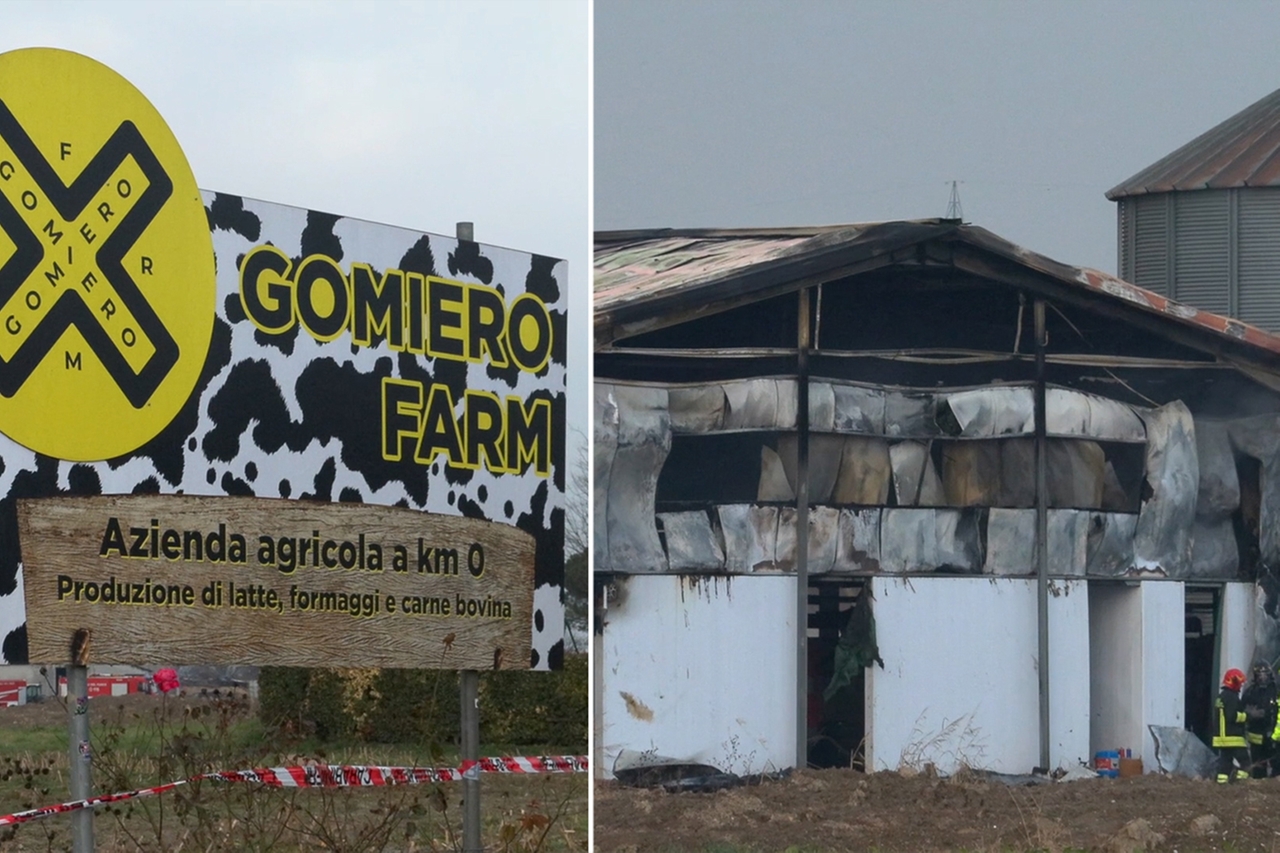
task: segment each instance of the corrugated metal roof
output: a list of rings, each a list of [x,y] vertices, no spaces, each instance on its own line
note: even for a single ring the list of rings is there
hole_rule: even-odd
[[[974,274],[1006,281],[1014,279],[1047,295],[1064,294],[1095,302],[1099,308],[1157,317],[1171,328],[1192,329],[1208,350],[1227,349],[1268,370],[1280,369],[1280,337],[1245,323],[1180,303],[1100,271],[1063,264],[1006,240],[985,229],[948,220],[919,220],[793,229],[671,230],[597,232],[595,249],[594,320],[597,348],[609,346],[614,340],[721,311],[814,284],[880,268],[911,258],[947,259]]]
[[[1277,90],[1214,127],[1108,191],[1106,197],[1112,200],[1141,194],[1187,190],[1280,186],[1280,90]]]
[[[598,298],[620,300],[634,286],[648,293],[660,291],[668,284],[678,288],[701,276],[730,272],[736,269],[784,257],[788,251],[805,242],[808,236],[765,235],[727,239],[722,236],[674,237],[657,240],[643,239],[601,256],[598,252],[595,263],[593,286]]]
[[[962,226],[960,236],[966,241],[997,254],[1016,260],[1059,281],[1125,304],[1185,326],[1190,326],[1233,342],[1239,342],[1270,355],[1280,355],[1280,337],[1239,320],[1196,308],[1145,289],[1105,272],[1090,268],[1075,267],[1058,262],[1005,240],[984,229],[972,226]]]
[[[613,340],[612,327],[657,320],[659,325],[679,311],[678,322],[799,289],[807,283],[829,280],[888,264],[891,252],[953,231],[959,224],[944,220],[917,220],[898,222],[774,229],[670,229],[597,233],[593,277],[597,343]]]

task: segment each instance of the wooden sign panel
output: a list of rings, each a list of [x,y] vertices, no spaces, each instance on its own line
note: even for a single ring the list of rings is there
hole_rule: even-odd
[[[71,637],[80,627],[91,630],[90,664],[244,664],[304,666],[374,666],[447,669],[524,669],[530,666],[534,539],[516,528],[487,521],[378,506],[248,498],[147,495],[19,500],[18,512],[31,662],[55,664],[67,661]]]

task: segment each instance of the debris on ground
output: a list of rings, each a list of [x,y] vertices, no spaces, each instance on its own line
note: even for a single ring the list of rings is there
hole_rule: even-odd
[[[869,774],[850,769],[814,770],[794,770],[787,778],[758,785],[738,785],[693,795],[665,793],[664,787],[630,788],[613,781],[594,784],[594,850],[646,853],[712,849],[837,851],[875,849],[884,853],[993,850],[1186,851],[1208,850],[1273,851],[1280,836],[1280,779],[1261,779],[1226,785],[1198,778],[1159,773],[1123,778],[1090,777],[1074,784],[1007,784],[1009,780],[964,770],[946,777],[885,771]],[[1073,767],[1059,781],[1081,777]]]
[[[784,779],[790,775],[790,769],[772,773],[740,775],[689,759],[677,759],[652,753],[623,750],[615,761],[614,774],[618,784],[629,787],[644,788],[660,788],[669,793],[705,793]]]
[[[1217,758],[1214,752],[1194,733],[1183,728],[1149,725],[1156,747],[1156,757],[1158,769],[1165,773],[1192,778],[1209,778],[1214,775]]]

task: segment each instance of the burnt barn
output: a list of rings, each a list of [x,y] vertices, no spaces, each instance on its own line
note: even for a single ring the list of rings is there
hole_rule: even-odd
[[[932,764],[945,771],[964,765],[1011,773],[1076,765],[1102,750],[1127,749],[1157,767],[1151,725],[1206,732],[1219,673],[1280,655],[1276,600],[1280,552],[1280,339],[1246,323],[1193,308],[1104,273],[1063,265],[958,220],[925,220],[810,228],[607,232],[596,234],[594,291],[595,747],[602,774],[662,756],[744,774],[811,763],[885,769]]]

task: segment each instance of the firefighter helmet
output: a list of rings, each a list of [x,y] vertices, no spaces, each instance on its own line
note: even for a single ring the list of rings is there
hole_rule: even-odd
[[[1254,664],[1252,671],[1252,679],[1253,683],[1263,685],[1270,685],[1274,679],[1274,673],[1270,665],[1264,661],[1259,661]]]
[[[1245,676],[1242,671],[1236,668],[1231,668],[1223,675],[1223,686],[1233,690],[1239,690],[1245,681]]]

